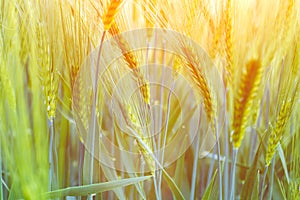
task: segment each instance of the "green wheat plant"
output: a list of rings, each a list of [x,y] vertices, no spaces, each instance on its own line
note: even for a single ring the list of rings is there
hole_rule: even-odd
[[[300,199],[300,87],[300,0],[247,1],[229,0],[214,1],[210,0],[61,0],[0,0],[0,199],[185,199]]]

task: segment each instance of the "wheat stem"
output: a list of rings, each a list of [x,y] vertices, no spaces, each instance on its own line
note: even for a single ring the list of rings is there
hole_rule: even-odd
[[[164,136],[163,140],[161,160],[162,166],[164,162],[165,151],[165,148],[164,148],[166,145],[168,131],[169,121],[170,113],[171,99],[172,91],[173,91],[175,86],[175,82],[173,81],[171,88],[171,90],[169,92],[167,102],[167,110],[165,126]],[[162,172],[160,172],[159,177],[159,188],[161,188],[162,178]],[[161,198],[161,194],[160,192],[160,196]]]
[[[100,66],[100,61],[102,50],[103,45],[105,36],[106,35],[106,31],[104,31],[101,38],[100,45],[98,53],[97,61],[96,65],[96,69],[95,78],[94,77],[95,82],[93,83],[94,89],[94,95],[92,107],[91,120],[92,118],[89,130],[90,132],[90,147],[91,155],[89,165],[89,183],[92,184],[93,182],[93,176],[94,164],[95,142],[97,122],[96,110],[98,99],[98,85]],[[89,195],[89,198],[92,199],[92,197],[93,196]]]
[[[83,170],[84,158],[84,152],[85,150],[84,145],[79,139],[78,144],[79,148],[78,150],[79,156],[78,171],[78,184],[79,186],[83,184],[82,175]]]
[[[264,172],[261,185],[260,188],[260,200],[263,200],[264,192],[264,190],[265,182],[268,170],[268,166],[265,166]]]
[[[274,180],[275,166],[275,159],[274,156],[271,162],[271,173],[270,188],[268,198],[270,200],[272,199],[273,192]]]
[[[54,166],[53,151],[54,143],[53,145],[54,141],[54,129],[53,120],[49,120],[50,128],[50,134],[49,151],[49,166],[50,164],[49,173],[49,191],[51,191],[55,188],[53,188],[54,184],[53,182],[54,178]]]
[[[232,159],[231,174],[231,182],[230,197],[229,199],[232,200],[236,199],[235,198],[235,182],[236,184],[235,180],[236,170],[236,165],[238,152],[238,148],[233,148],[232,153]]]
[[[209,167],[208,174],[206,187],[208,187],[210,183],[212,180],[213,175],[214,171],[215,163],[217,159],[218,158],[214,158],[214,160],[213,158],[209,164]],[[213,155],[216,155],[216,147],[214,147],[213,150]]]
[[[225,186],[224,191],[224,195],[225,199],[228,199],[229,197],[229,188],[228,188],[230,184],[229,181],[229,160],[228,162],[229,154],[229,146],[230,142],[229,135],[229,120],[228,113],[226,112],[224,112],[224,135],[225,133],[224,139],[225,143],[224,148],[225,155],[228,157],[225,159],[224,168],[224,184]],[[224,98],[223,107],[224,111],[226,109],[227,101],[226,97],[227,93],[225,91]],[[227,89],[226,90],[227,92]]]
[[[192,178],[191,182],[190,199],[191,200],[195,199],[195,195],[196,181],[197,174],[198,162],[199,152],[200,146],[199,148],[200,144],[200,137],[198,134],[196,140],[197,142],[195,148],[195,152],[194,156],[193,165]],[[200,120],[199,122],[198,126],[199,128]]]
[[[219,133],[216,121],[214,118],[215,122],[213,123],[215,124],[216,136],[216,144],[217,150],[218,166],[218,170],[219,186],[219,200],[222,200],[222,194],[223,196],[222,187],[223,187],[222,184],[222,177],[221,162],[220,158],[221,154],[220,150],[220,146]]]

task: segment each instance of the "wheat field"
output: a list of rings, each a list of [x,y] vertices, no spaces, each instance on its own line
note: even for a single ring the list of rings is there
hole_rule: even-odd
[[[250,0],[43,0],[0,0],[0,199],[211,199],[282,199],[297,200],[300,196],[300,0],[272,0],[268,1]]]

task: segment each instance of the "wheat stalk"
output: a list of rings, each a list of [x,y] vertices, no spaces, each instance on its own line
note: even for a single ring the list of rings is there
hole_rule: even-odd
[[[105,13],[102,18],[102,21],[104,26],[104,30],[100,40],[100,45],[98,51],[97,59],[96,64],[96,70],[94,79],[92,83],[93,85],[93,96],[92,103],[91,118],[91,122],[89,125],[89,140],[88,138],[91,153],[94,154],[95,148],[95,144],[97,128],[97,112],[98,112],[97,108],[99,97],[98,84],[100,68],[100,62],[103,45],[106,34],[106,33],[110,28],[121,5],[122,1],[120,0],[112,0],[109,5]],[[94,158],[90,158],[90,159],[88,163],[89,172],[88,170],[89,179],[89,183],[92,184],[93,183],[94,165]],[[92,199],[92,195],[89,195],[88,199]]]
[[[249,116],[251,115],[251,111],[253,103],[258,91],[261,80],[262,74],[263,69],[259,60],[252,60],[247,63],[246,67],[246,71],[242,75],[240,83],[240,87],[238,91],[237,95],[234,100],[234,109],[233,128],[233,132],[231,137],[233,144],[235,148],[239,148],[246,131],[246,128],[248,124]]]

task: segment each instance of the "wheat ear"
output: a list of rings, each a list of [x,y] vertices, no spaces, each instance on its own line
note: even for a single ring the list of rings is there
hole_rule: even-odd
[[[183,47],[182,49],[186,57],[187,62],[186,66],[188,71],[190,72],[192,79],[196,85],[199,90],[201,95],[202,95],[204,107],[209,122],[213,124],[212,128],[214,129],[214,122],[215,112],[212,94],[207,81],[203,73],[197,67],[197,65],[201,63],[200,62],[197,57],[196,55],[191,48],[187,47]]]
[[[56,110],[56,104],[57,80],[55,74],[56,73],[54,68],[53,63],[51,63],[50,57],[49,46],[46,39],[45,34],[40,24],[42,23],[40,23],[37,28],[37,36],[38,42],[37,46],[38,46],[37,50],[38,58],[38,64],[40,67],[40,76],[44,94],[45,98],[45,102],[47,110],[47,114],[49,119],[52,120],[54,119]]]
[[[0,88],[3,93],[2,94],[5,98],[9,107],[12,110],[10,111],[16,112],[16,106],[17,108],[16,99],[15,91],[14,89],[11,81],[9,77],[8,70],[4,64],[0,61]],[[0,94],[1,96],[1,91]]]
[[[232,36],[232,13],[231,0],[228,0],[226,4],[225,13],[225,52],[227,63],[226,62],[227,77],[227,81],[229,84],[230,85],[232,81],[233,77],[233,59]]]
[[[105,31],[109,30],[115,18],[116,14],[117,14],[120,7],[122,3],[122,0],[112,0],[109,5],[107,10],[102,19],[103,21],[104,29]]]
[[[240,83],[240,87],[236,96],[234,100],[234,111],[233,128],[232,141],[235,148],[239,148],[242,140],[245,134],[247,125],[248,125],[248,120],[251,114],[251,110],[255,97],[256,97],[261,80],[262,73],[262,69],[263,69],[259,60],[252,60],[246,64],[246,71],[242,75]]]
[[[282,137],[288,120],[292,111],[292,102],[290,101],[286,102],[284,102],[281,107],[276,121],[275,127],[273,128],[268,141],[268,146],[265,160],[266,166],[269,166],[274,155],[276,151],[278,145]]]
[[[145,79],[144,76],[140,70],[138,66],[136,58],[132,52],[128,50],[130,50],[130,46],[124,38],[120,35],[120,31],[117,24],[113,22],[110,29],[109,28],[109,33],[114,36],[115,40],[117,43],[119,48],[122,52],[124,59],[126,62],[128,66],[132,71],[135,78],[137,79],[138,85],[140,87],[140,91],[143,97],[145,102],[149,105],[150,103],[150,88],[148,83]]]

